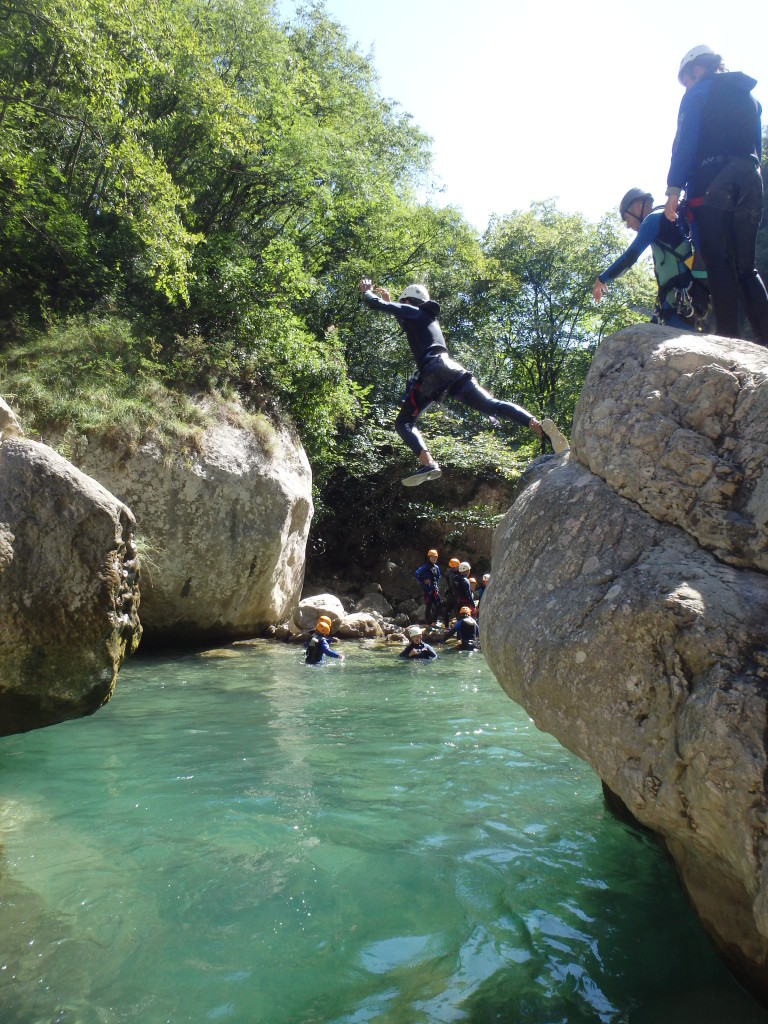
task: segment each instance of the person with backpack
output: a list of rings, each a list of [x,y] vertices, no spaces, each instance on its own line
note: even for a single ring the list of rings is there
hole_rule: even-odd
[[[672,224],[665,216],[663,207],[653,210],[653,195],[639,188],[632,188],[622,198],[619,209],[621,217],[627,227],[636,233],[636,238],[614,263],[599,274],[592,287],[593,297],[598,304],[609,283],[627,271],[650,245],[658,290],[656,302],[651,322],[658,323],[688,331],[697,330],[708,309],[708,293],[701,277],[694,277],[694,252],[690,239],[678,219]]]
[[[364,276],[358,283],[364,302],[369,308],[392,315],[398,322],[407,339],[418,368],[417,374],[409,381],[402,405],[395,422],[395,431],[419,460],[419,468],[401,481],[406,486],[414,486],[441,476],[442,471],[429,452],[422,436],[416,427],[416,419],[433,403],[451,397],[492,418],[509,419],[529,429],[541,440],[547,438],[556,454],[568,450],[569,444],[551,419],[540,421],[528,411],[515,404],[494,398],[478,384],[472,373],[451,358],[437,318],[440,312],[440,304],[430,298],[427,288],[422,284],[410,284],[403,289],[397,302],[391,301],[388,290],[380,286],[374,290],[371,279]]]
[[[704,44],[687,51],[681,62],[677,78],[686,90],[681,101],[666,190],[665,218],[675,223],[680,195],[684,189],[688,207],[692,213],[712,298],[717,334],[733,338],[743,337],[739,321],[739,299],[758,343],[768,345],[768,293],[756,267],[756,239],[763,208],[761,104],[751,95],[757,81],[741,72],[727,72],[721,56]]]
[[[472,611],[467,605],[460,608],[459,617],[454,625],[444,636],[442,642],[444,643],[453,636],[456,636],[459,642],[456,648],[458,650],[475,650],[479,648],[479,632],[476,619],[472,617]]]

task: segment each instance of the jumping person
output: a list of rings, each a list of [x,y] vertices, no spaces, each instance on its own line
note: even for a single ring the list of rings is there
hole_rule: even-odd
[[[677,219],[673,224],[666,218],[662,208],[653,210],[653,195],[638,188],[632,188],[623,196],[619,209],[620,215],[626,226],[636,233],[636,238],[611,266],[599,274],[592,287],[593,299],[599,303],[610,282],[619,277],[634,265],[647,248],[651,247],[658,292],[651,322],[686,330],[697,330],[699,320],[705,315],[709,304],[709,297],[701,271],[693,271],[695,254],[690,240]]]
[[[427,554],[427,560],[415,570],[414,575],[423,588],[425,603],[425,621],[428,626],[435,623],[438,617],[442,599],[439,588],[440,571],[437,561],[439,552],[435,549],[430,549]]]
[[[416,424],[418,418],[433,402],[452,397],[489,416],[508,419],[528,428],[542,441],[546,436],[557,454],[568,449],[568,443],[550,418],[540,421],[525,409],[513,403],[495,399],[478,384],[472,373],[451,358],[437,318],[440,311],[439,303],[430,299],[426,286],[413,283],[404,288],[397,302],[391,301],[389,293],[383,286],[375,289],[367,276],[358,283],[364,302],[371,308],[394,316],[405,333],[418,368],[417,374],[409,383],[406,395],[395,422],[396,432],[419,460],[420,468],[401,481],[407,486],[414,486],[439,477],[442,471],[430,454]]]
[[[751,95],[757,81],[741,72],[726,72],[722,57],[704,44],[687,51],[681,62],[677,78],[686,90],[681,100],[667,183],[665,215],[670,222],[675,220],[681,191],[685,189],[688,208],[692,212],[712,299],[717,334],[733,338],[741,337],[737,304],[740,298],[757,342],[768,346],[768,293],[755,265],[757,233],[763,208],[761,104]]]

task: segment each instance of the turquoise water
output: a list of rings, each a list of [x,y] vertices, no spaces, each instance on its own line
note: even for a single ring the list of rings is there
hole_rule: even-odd
[[[604,808],[599,783],[588,767],[543,733],[502,693],[480,654],[447,654],[435,663],[403,664],[392,651],[348,645],[346,662],[306,668],[299,649],[265,642],[212,654],[132,660],[122,669],[113,701],[91,718],[0,740],[0,1021],[4,1024],[96,1024],[221,1021],[227,1024],[468,1022],[662,1024],[768,1021],[733,982],[710,950],[661,853],[647,836],[613,819]]]

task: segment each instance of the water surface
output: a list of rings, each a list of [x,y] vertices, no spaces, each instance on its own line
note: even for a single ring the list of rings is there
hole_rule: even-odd
[[[766,1024],[768,1017],[740,991],[712,952],[658,848],[648,836],[615,820],[604,808],[599,781],[587,766],[534,727],[527,715],[504,695],[479,654],[448,653],[435,663],[402,663],[392,651],[347,645],[347,660],[307,668],[297,648],[261,643],[200,655],[132,660],[122,669],[113,701],[93,717],[0,740],[0,1021],[4,1024],[102,1024],[221,1021],[225,1024],[487,1022],[522,1024],[686,1024]]]

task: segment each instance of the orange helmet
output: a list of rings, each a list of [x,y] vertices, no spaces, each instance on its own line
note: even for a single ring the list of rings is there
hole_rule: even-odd
[[[467,616],[471,615],[471,608],[467,606],[462,606],[459,611],[460,616]]]
[[[454,557],[449,560],[448,567],[452,569],[458,569],[460,564],[459,559]]]
[[[438,551],[435,549],[430,549],[427,554],[428,557],[434,556],[436,559],[438,556]]]
[[[324,619],[320,619],[317,623],[315,628],[317,632],[327,636],[330,632],[330,626],[329,622]]]

